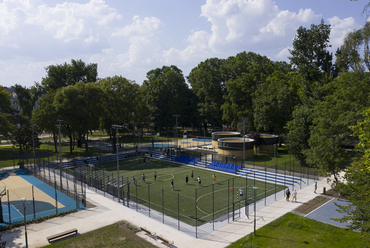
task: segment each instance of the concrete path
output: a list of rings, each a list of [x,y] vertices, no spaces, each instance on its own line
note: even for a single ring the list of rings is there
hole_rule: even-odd
[[[107,198],[91,190],[87,190],[87,197],[88,201],[97,206],[92,208],[65,216],[51,219],[38,224],[33,224],[27,225],[28,239],[28,243],[29,247],[41,247],[49,244],[46,237],[54,234],[74,228],[78,229],[79,234],[83,234],[96,229],[112,224],[121,220],[125,220],[139,227],[144,227],[155,232],[159,235],[173,241],[175,247],[184,248],[188,247],[191,248],[197,247],[208,248],[213,248],[224,247],[250,233],[253,232],[254,226],[253,220],[246,217],[240,219],[210,234],[198,239],[179,231],[156,220],[139,213]],[[298,203],[287,202],[285,198],[257,211],[257,229],[265,225],[286,213],[291,211],[302,204],[314,198],[318,195],[323,192],[322,187],[330,188],[327,182],[326,177],[318,182],[318,194],[314,194],[314,185],[312,184],[303,189],[298,192]],[[25,247],[25,228],[23,226],[5,232],[1,239],[7,242],[7,247]]]

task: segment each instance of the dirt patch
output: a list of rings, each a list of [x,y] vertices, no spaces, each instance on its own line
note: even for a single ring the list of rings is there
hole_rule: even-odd
[[[339,194],[339,192],[338,192],[333,189],[329,189],[328,192],[327,190],[325,195],[330,196],[328,197],[333,197],[342,199],[343,200],[347,200],[346,198]]]

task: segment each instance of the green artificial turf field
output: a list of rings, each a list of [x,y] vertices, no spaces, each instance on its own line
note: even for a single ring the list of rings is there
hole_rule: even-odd
[[[265,186],[267,196],[275,193],[275,184],[249,179],[234,175],[166,161],[157,159],[148,158],[144,164],[142,156],[123,160],[119,161],[119,175],[130,182],[130,200],[141,204],[149,208],[185,222],[191,225],[200,225],[215,218],[215,219],[232,211],[234,205],[235,210],[244,207],[246,203],[246,198],[252,186],[258,186],[257,199],[262,199],[265,195]],[[97,169],[104,170],[104,174],[109,174],[113,178],[117,177],[117,162],[109,162],[95,165]],[[284,189],[283,185],[276,185],[276,192]],[[243,196],[241,198],[238,190],[243,188]],[[217,181],[213,182],[212,174],[215,174]],[[197,182],[198,175],[201,179],[201,186]],[[171,189],[171,179],[174,183],[174,190]],[[253,196],[250,194],[249,205],[253,200]],[[187,175],[189,179],[188,184],[184,181]],[[157,180],[153,179],[155,171],[157,174]],[[145,182],[141,180],[143,173],[145,176]],[[136,180],[136,186],[132,181],[134,176]],[[191,179],[191,172],[195,176]]]

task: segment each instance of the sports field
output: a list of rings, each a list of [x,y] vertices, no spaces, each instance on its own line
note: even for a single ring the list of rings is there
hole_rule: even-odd
[[[213,219],[216,219],[234,210],[244,207],[252,186],[258,187],[257,194],[257,199],[262,199],[265,195],[265,188],[267,196],[275,193],[275,187],[277,192],[284,189],[284,186],[259,181],[224,173],[157,159],[148,158],[144,164],[142,157],[136,157],[119,161],[120,178],[128,179],[130,182],[130,200],[141,204],[173,218],[178,219],[191,225],[200,225]],[[109,173],[113,177],[117,177],[117,162],[95,164],[96,169],[104,169],[105,173]],[[250,195],[249,204],[254,201],[252,195]],[[173,180],[174,186],[173,191],[171,187],[171,180]],[[201,186],[198,182],[198,177],[201,177]],[[240,196],[240,189],[243,189],[243,196]],[[186,175],[190,179],[186,185]],[[133,177],[135,177],[137,183],[133,184]],[[213,173],[216,177],[216,181],[213,180]],[[141,180],[144,173],[145,181]],[[153,175],[157,174],[156,181]],[[193,178],[190,177],[193,171]]]

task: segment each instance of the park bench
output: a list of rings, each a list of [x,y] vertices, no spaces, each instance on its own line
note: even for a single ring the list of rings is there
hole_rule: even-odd
[[[54,235],[52,235],[48,237],[47,238],[48,242],[50,243],[57,240],[61,238],[63,238],[69,235],[73,234],[77,234],[78,230],[75,228],[73,229],[71,229]]]
[[[140,227],[141,230],[144,231],[149,234],[153,236],[156,236],[156,233],[152,232],[146,228],[144,227]]]
[[[167,239],[161,236],[157,236],[157,238],[161,240],[171,246],[175,243],[174,242]]]

